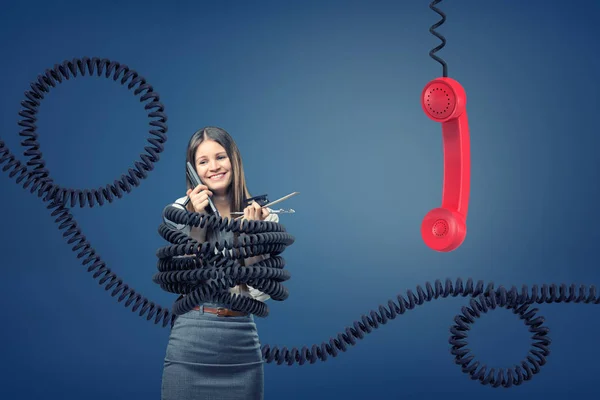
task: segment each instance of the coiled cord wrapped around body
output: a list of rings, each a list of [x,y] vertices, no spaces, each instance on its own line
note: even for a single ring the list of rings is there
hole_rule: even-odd
[[[173,245],[158,249],[158,271],[153,280],[164,290],[174,293],[187,295],[175,303],[173,311],[177,316],[189,311],[198,304],[204,302],[215,302],[229,305],[231,309],[254,314],[261,317],[269,315],[265,303],[249,298],[228,293],[226,290],[241,283],[247,284],[268,295],[274,300],[285,300],[288,296],[288,290],[280,283],[290,278],[288,271],[283,270],[285,263],[283,258],[278,255],[294,242],[294,238],[278,223],[267,221],[240,221],[203,214],[191,213],[176,207],[165,207],[164,217],[178,225],[186,225],[203,229],[215,229],[242,234],[238,244],[223,239],[214,243],[206,242],[202,244],[185,234],[162,223],[159,228],[159,234]],[[242,266],[238,260],[268,253],[270,257],[250,266]],[[222,252],[231,250],[231,256],[227,257]],[[195,257],[179,257],[186,255]]]
[[[265,221],[252,221],[243,223],[192,213],[169,206],[165,212],[168,219],[184,225],[243,233],[240,243],[230,243],[224,240],[213,243],[199,243],[187,235],[162,224],[158,233],[171,244],[158,250],[158,272],[153,279],[166,291],[188,295],[175,303],[172,312],[140,295],[109,269],[88,241],[69,211],[69,207],[102,205],[122,196],[137,187],[158,160],[167,138],[166,116],[158,95],[142,77],[126,66],[107,60],[85,58],[67,61],[48,70],[33,83],[23,102],[21,135],[27,138],[22,143],[27,149],[24,153],[30,160],[23,166],[0,139],[0,164],[3,172],[43,199],[67,241],[87,269],[111,295],[141,316],[163,326],[172,325],[177,316],[188,311],[196,304],[203,301],[217,301],[259,316],[266,316],[268,311],[264,303],[226,293],[228,288],[238,283],[247,283],[280,301],[288,298],[288,290],[280,284],[290,278],[281,254],[294,240],[279,223]],[[432,300],[453,296],[471,297],[470,302],[454,320],[456,324],[450,328],[451,353],[464,373],[485,385],[508,387],[521,384],[539,372],[549,354],[550,339],[542,317],[536,317],[537,309],[529,309],[532,304],[571,302],[596,304],[600,303],[594,286],[548,285],[507,289],[489,284],[484,290],[484,282],[457,279],[455,283],[449,280],[425,284],[378,307],[326,342],[299,349],[264,345],[262,351],[265,362],[280,365],[313,363],[337,356],[375,329],[402,314]],[[97,189],[69,189],[58,186],[50,177],[37,141],[36,114],[41,102],[48,91],[64,80],[95,73],[125,84],[143,101],[151,121],[150,145],[132,170],[113,183]],[[514,368],[493,370],[475,360],[467,348],[467,333],[471,324],[483,314],[498,307],[505,307],[521,318],[532,334],[533,344],[528,356]],[[241,266],[238,259],[266,254],[271,257],[252,265]],[[231,256],[227,256],[223,250],[231,250]]]

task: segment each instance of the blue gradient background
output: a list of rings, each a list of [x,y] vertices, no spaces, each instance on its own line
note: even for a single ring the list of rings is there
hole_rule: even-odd
[[[176,296],[161,291],[151,280],[156,270],[156,249],[165,244],[157,233],[162,207],[185,193],[184,154],[189,135],[204,125],[219,125],[230,131],[241,148],[251,191],[276,197],[298,190],[302,194],[285,204],[299,212],[281,219],[297,241],[284,253],[293,278],[286,284],[292,295],[283,303],[269,301],[271,315],[257,322],[262,343],[291,347],[323,342],[373,309],[429,280],[463,277],[506,285],[553,283],[600,284],[598,261],[597,199],[600,194],[597,119],[599,104],[597,2],[487,1],[442,2],[449,19],[440,31],[449,41],[440,55],[449,63],[449,74],[466,87],[472,139],[472,187],[467,239],[460,249],[445,255],[426,249],[419,235],[421,218],[440,202],[442,179],[441,127],[424,116],[418,99],[424,84],[441,74],[441,67],[427,56],[439,42],[427,29],[440,18],[428,8],[428,1],[236,1],[222,2],[188,1],[118,5],[117,1],[57,3],[51,6],[8,2],[0,15],[0,87],[0,133],[12,151],[23,159],[17,112],[28,84],[47,68],[72,57],[99,56],[123,62],[143,74],[160,94],[169,118],[169,138],[159,164],[138,189],[111,205],[73,211],[84,233],[108,265],[139,292],[167,308]],[[78,261],[40,200],[0,173],[2,223],[0,296],[2,304],[0,399],[158,399],[168,330],[137,316],[105,292]],[[533,380],[518,388],[494,390],[467,379],[449,353],[449,329],[466,299],[447,299],[428,304],[389,323],[337,358],[301,367],[266,365],[266,399],[372,399],[477,397],[527,399],[545,394],[598,394],[600,310],[588,305],[541,305],[553,343],[549,362]],[[148,121],[138,100],[122,86],[106,79],[85,78],[59,85],[41,105],[38,126],[43,153],[55,182],[72,187],[99,187],[118,178],[140,155],[148,137]],[[478,320],[470,334],[470,347],[479,360],[494,367],[508,367],[525,358],[531,342],[523,323],[503,309]]]

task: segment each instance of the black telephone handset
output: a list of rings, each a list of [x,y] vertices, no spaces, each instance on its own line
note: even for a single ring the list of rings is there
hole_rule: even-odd
[[[192,189],[203,183],[193,167],[190,162],[187,162],[187,176],[192,186]],[[209,196],[208,200],[210,211],[215,215],[220,217],[220,214]],[[184,207],[186,206],[190,199],[189,200],[189,196],[184,203]]]

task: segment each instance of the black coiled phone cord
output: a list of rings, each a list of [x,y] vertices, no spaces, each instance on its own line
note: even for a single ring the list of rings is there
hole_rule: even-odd
[[[109,268],[87,240],[69,209],[78,205],[82,208],[111,203],[139,185],[158,160],[167,139],[167,117],[158,95],[142,76],[125,65],[105,59],[85,58],[66,61],[47,70],[30,85],[20,111],[24,153],[28,160],[24,166],[9,150],[0,139],[0,163],[2,170],[44,201],[67,242],[85,267],[106,291],[138,315],[163,326],[172,326],[176,318],[201,302],[212,301],[227,304],[232,308],[264,317],[269,313],[265,303],[227,293],[228,288],[240,283],[246,283],[280,301],[288,298],[288,291],[281,283],[291,278],[280,255],[294,240],[279,223],[265,221],[251,221],[242,225],[237,221],[192,213],[173,207],[166,207],[165,217],[174,223],[239,233],[241,239],[234,244],[222,239],[216,242],[199,243],[187,235],[163,223],[159,228],[159,234],[171,244],[158,250],[158,273],[152,278],[165,291],[187,295],[175,302],[171,311],[147,299],[127,284]],[[438,298],[470,296],[470,301],[455,318],[449,342],[455,362],[472,379],[493,387],[510,387],[531,379],[547,361],[550,341],[543,317],[536,316],[537,309],[529,306],[544,303],[600,303],[595,286],[547,285],[507,289],[478,281],[457,279],[454,283],[450,280],[427,283],[380,306],[326,342],[301,349],[264,345],[262,351],[264,362],[289,365],[310,363],[336,356],[374,330],[417,306]],[[112,184],[92,189],[66,189],[54,183],[44,162],[36,132],[37,111],[46,94],[59,83],[87,74],[107,77],[126,85],[143,103],[150,119],[149,144],[134,166]],[[513,368],[503,369],[489,368],[474,359],[467,347],[467,333],[476,318],[498,307],[505,307],[521,318],[532,334],[533,345],[526,358]],[[265,260],[243,267],[238,260],[257,255],[270,255]]]
[[[448,68],[446,62],[441,58],[435,54],[446,46],[446,38],[436,31],[446,20],[446,15],[440,9],[435,6],[443,0],[435,0],[430,3],[429,8],[435,12],[440,15],[441,19],[430,27],[429,32],[436,37],[442,42],[428,53],[430,57],[442,65],[443,72],[442,77],[448,77]]]

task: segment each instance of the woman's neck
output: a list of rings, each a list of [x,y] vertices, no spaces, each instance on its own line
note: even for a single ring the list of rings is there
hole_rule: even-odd
[[[216,194],[215,192],[211,198],[220,215],[223,217],[230,217],[231,209],[231,204],[229,196],[226,194]]]

